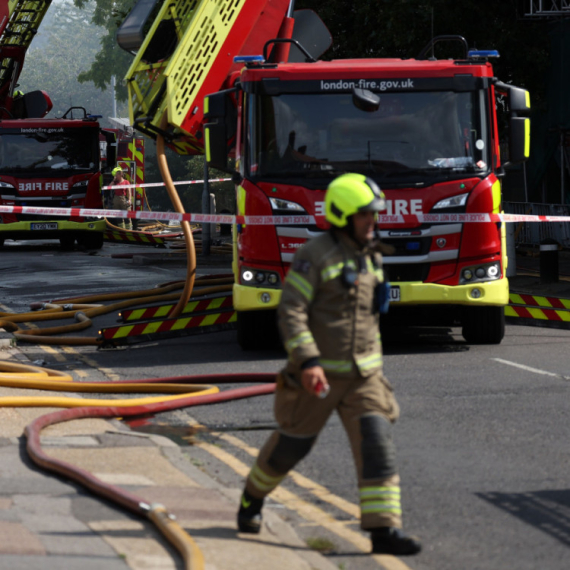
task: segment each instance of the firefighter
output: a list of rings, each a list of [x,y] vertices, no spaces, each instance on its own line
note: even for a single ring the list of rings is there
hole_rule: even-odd
[[[401,555],[417,554],[421,549],[420,541],[402,532],[399,478],[390,426],[400,414],[392,387],[382,372],[382,357],[379,328],[379,312],[387,307],[388,288],[383,276],[381,251],[389,247],[375,239],[377,212],[385,209],[384,195],[374,181],[360,174],[345,174],[332,181],[325,196],[325,218],[332,225],[329,231],[313,239],[297,251],[284,283],[281,302],[278,309],[279,326],[289,358],[285,367],[278,375],[274,408],[278,427],[265,443],[247,478],[238,514],[238,527],[241,532],[259,533],[262,520],[261,511],[264,499],[311,449],[320,431],[333,411],[337,410],[350,442],[356,466],[360,495],[361,527],[371,533],[372,552]]]
[[[131,188],[114,188],[113,209],[120,210],[130,210],[132,206],[131,195]],[[124,179],[124,173],[121,167],[117,166],[111,172],[114,177],[111,186],[129,186],[129,182]],[[121,218],[116,220],[116,223],[119,227],[130,230],[132,229],[132,224],[130,219]]]

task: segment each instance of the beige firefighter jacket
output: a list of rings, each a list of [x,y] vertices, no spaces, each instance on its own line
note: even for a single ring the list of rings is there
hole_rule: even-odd
[[[352,378],[356,375],[366,379],[382,368],[382,359],[379,326],[379,316],[375,301],[377,284],[383,281],[382,256],[367,248],[362,249],[343,232],[334,231],[323,234],[313,239],[297,251],[284,283],[282,297],[278,310],[279,326],[289,360],[284,372],[298,381],[302,363],[315,358],[329,376]],[[346,264],[357,272],[358,283],[349,287],[344,284],[343,269]]]

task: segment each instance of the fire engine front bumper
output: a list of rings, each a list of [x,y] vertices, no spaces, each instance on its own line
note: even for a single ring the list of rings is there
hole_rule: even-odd
[[[508,279],[504,278],[495,281],[476,283],[466,285],[450,286],[435,284],[428,284],[420,282],[407,282],[393,283],[392,288],[399,288],[399,301],[391,301],[391,306],[396,307],[400,305],[416,305],[427,304],[487,306],[502,306],[508,304],[509,298],[509,288]]]
[[[10,238],[15,239],[47,239],[51,237],[55,239],[63,233],[72,232],[82,233],[85,232],[104,232],[106,227],[105,220],[93,220],[82,222],[77,222],[60,219],[48,219],[44,220],[21,221],[10,223],[0,223],[0,237],[4,239]]]
[[[509,303],[509,288],[508,279],[504,278],[496,281],[477,283],[467,285],[451,286],[418,282],[405,282],[393,283],[391,287],[399,289],[399,301],[391,301],[391,307],[414,305],[461,305],[484,306],[503,306]],[[274,309],[278,306],[281,296],[281,290],[276,289],[252,287],[234,284],[233,289],[233,301],[235,310],[239,311],[262,310]]]
[[[276,309],[279,303],[281,296],[281,289],[249,287],[238,284],[233,284],[233,306],[236,311],[265,310]]]

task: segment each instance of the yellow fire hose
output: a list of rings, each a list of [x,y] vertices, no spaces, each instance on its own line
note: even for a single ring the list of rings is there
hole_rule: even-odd
[[[196,253],[190,223],[182,220],[181,225],[185,239],[187,258],[187,270],[186,279],[183,291],[178,302],[169,315],[174,318],[180,316],[192,293],[196,272]],[[159,168],[168,193],[176,212],[183,214],[185,212],[182,203],[173,183],[168,166],[165,151],[165,146],[164,137],[159,133],[156,140],[157,155]],[[168,110],[165,108],[161,121],[161,131],[164,132],[168,129]]]
[[[180,224],[184,234],[187,257],[187,271],[182,294],[169,292],[180,288],[179,282],[150,291],[131,292],[126,299],[124,293],[94,296],[56,301],[46,304],[41,311],[21,314],[0,313],[0,326],[11,332],[18,340],[48,344],[71,345],[99,345],[100,341],[90,338],[66,337],[51,338],[50,334],[63,334],[85,329],[91,325],[91,318],[124,308],[145,303],[179,299],[169,316],[175,318],[181,314],[192,295],[196,276],[196,252],[190,223],[185,221]],[[85,408],[91,406],[96,407],[131,408],[174,405],[179,401],[181,406],[190,398],[210,397],[220,392],[216,386],[192,385],[163,382],[158,384],[129,382],[127,391],[124,383],[100,383],[74,382],[71,376],[60,372],[22,364],[2,362],[0,366],[0,385],[8,387],[29,388],[44,390],[107,393],[129,392],[138,393],[168,393],[177,395],[118,400],[91,399],[60,397],[0,397],[0,405],[16,407],[40,407]],[[187,570],[204,570],[204,560],[201,552],[192,539],[173,519],[161,505],[150,505],[147,515],[183,556]],[[170,198],[176,211],[184,214],[184,209],[173,183],[167,163],[163,136],[157,135],[157,151],[159,167]],[[43,329],[21,330],[16,323],[55,320],[74,317],[78,322],[74,324]],[[226,284],[199,290],[200,295],[230,290],[232,285]],[[39,448],[39,430],[34,434],[29,425],[26,429],[29,451],[31,437]],[[161,120],[161,127],[164,132],[169,124],[166,110]],[[110,305],[92,305],[97,302],[124,299]],[[41,465],[43,460],[38,455],[33,459]]]
[[[69,408],[39,417],[26,427],[27,449],[31,459],[39,466],[76,481],[97,494],[113,501],[139,515],[145,516],[152,521],[165,538],[178,550],[184,561],[184,570],[205,570],[204,557],[198,546],[162,505],[145,503],[141,498],[125,490],[104,482],[83,469],[47,455],[41,447],[40,433],[43,428],[56,423],[82,418],[107,418],[124,416],[135,417],[144,414],[183,408],[196,404],[206,404],[271,393],[274,389],[274,374],[231,374],[221,379],[219,375],[191,377],[196,382],[210,381],[243,382],[262,381],[271,383],[260,386],[229,390],[222,392],[215,385],[176,383],[169,380],[185,381],[191,378],[165,378],[152,380],[94,383],[75,382],[70,375],[61,372],[34,366],[4,361],[0,363],[0,386],[45,390],[108,393],[128,392],[137,393],[178,393],[178,396],[154,397],[120,400],[35,397],[0,397],[0,406],[25,407],[39,407],[44,406]]]
[[[215,386],[209,386],[169,383],[153,383],[81,382],[75,382],[70,375],[57,371],[34,366],[7,362],[0,362],[0,385],[7,387],[83,393],[136,393],[158,393],[181,394],[174,396],[167,396],[130,399],[92,399],[61,397],[0,397],[0,406],[9,407],[52,407],[69,408],[91,406],[122,406],[129,407],[176,400],[194,396],[218,393],[220,389]]]
[[[131,408],[165,402],[218,393],[219,389],[215,386],[192,385],[171,383],[131,383],[126,384],[108,383],[74,382],[72,377],[62,372],[17,363],[4,362],[0,364],[0,385],[7,387],[26,388],[44,390],[107,393],[158,393],[175,393],[181,395],[126,399],[88,399],[64,397],[0,397],[0,406],[9,407],[41,407],[84,408],[88,406],[98,407],[107,406]],[[177,549],[184,561],[186,570],[204,570],[205,566],[203,554],[193,539],[161,504],[153,504],[141,510],[167,540]],[[77,481],[76,474],[82,471],[66,464],[66,475]],[[34,450],[29,448],[32,458],[44,467],[53,467],[50,460],[42,464]],[[96,482],[89,486],[95,492],[100,491],[97,478],[89,473],[89,479]],[[124,494],[119,488],[109,498],[113,499]],[[29,425],[26,429],[26,433],[30,439]],[[126,494],[127,507],[130,496]],[[145,504],[139,501],[140,506]]]
[[[87,329],[92,325],[92,319],[96,317],[140,304],[173,301],[179,299],[179,293],[168,293],[182,287],[181,281],[161,287],[139,291],[125,292],[58,300],[41,305],[43,310],[24,313],[0,313],[0,326],[9,332],[19,341],[52,345],[95,346],[100,345],[102,341],[91,337],[53,337],[49,335],[60,335]],[[200,285],[215,284],[192,293],[191,297],[230,291],[233,279],[225,277],[202,279],[198,281]],[[50,328],[22,329],[16,323],[22,323],[69,319],[74,317],[78,322],[68,325],[62,325]],[[108,305],[95,304],[97,301],[120,300]]]

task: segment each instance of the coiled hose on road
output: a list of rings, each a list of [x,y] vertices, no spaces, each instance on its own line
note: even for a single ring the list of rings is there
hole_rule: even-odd
[[[0,406],[23,407],[55,406],[69,408],[41,416],[25,427],[27,450],[30,457],[38,466],[79,483],[96,494],[114,502],[133,513],[151,520],[168,541],[178,550],[184,561],[186,570],[204,570],[204,557],[194,541],[166,510],[164,506],[156,504],[149,505],[144,499],[113,485],[104,482],[88,471],[47,455],[41,446],[40,439],[41,431],[46,427],[71,420],[85,418],[122,418],[153,414],[199,405],[211,404],[273,393],[275,387],[275,374],[242,374],[187,376],[104,383],[92,383],[74,382],[70,376],[60,372],[16,363],[2,362],[0,366],[0,385],[9,387],[30,388],[44,390],[94,392],[98,393],[117,392],[127,393],[178,392],[183,394],[171,397],[118,400],[87,400],[78,398],[24,397],[0,397]],[[214,384],[235,383],[260,383],[261,385],[220,391]]]
[[[54,300],[48,303],[35,303],[31,305],[33,311],[25,313],[14,313],[0,312],[0,327],[12,333],[18,341],[50,345],[97,346],[102,345],[102,340],[91,337],[59,336],[55,337],[50,335],[61,335],[88,329],[92,324],[92,319],[106,314],[142,304],[175,301],[180,298],[180,294],[172,292],[184,288],[184,282],[175,282],[161,285],[152,289]],[[195,280],[202,288],[198,291],[191,291],[191,297],[232,291],[233,276],[206,276]],[[18,323],[40,322],[67,319],[75,318],[76,323],[47,328],[21,329]],[[99,304],[106,301],[118,301],[107,305]]]
[[[193,540],[161,505],[149,505],[140,497],[104,482],[85,470],[49,456],[41,449],[40,434],[45,427],[78,418],[98,418],[131,417],[273,393],[275,386],[275,374],[241,374],[167,378],[149,380],[95,383],[74,382],[70,376],[56,371],[5,362],[0,364],[0,385],[9,387],[32,388],[43,390],[109,393],[107,392],[169,393],[178,395],[121,400],[45,397],[34,398],[16,397],[0,398],[0,406],[23,407],[47,406],[69,408],[39,417],[25,428],[28,455],[37,465],[77,482],[99,495],[116,503],[134,513],[149,518],[180,553],[185,563],[186,570],[204,570],[204,557]],[[41,310],[22,314],[0,313],[0,326],[12,333],[18,341],[65,345],[97,345],[101,343],[98,339],[78,337],[62,337],[54,338],[48,335],[68,333],[89,328],[94,317],[131,306],[178,299],[169,316],[173,318],[179,316],[193,294],[194,283],[211,286],[198,291],[202,295],[231,290],[232,277],[196,279],[196,253],[190,223],[182,222],[187,254],[187,269],[185,281],[164,285],[152,290],[65,299],[31,307]],[[159,165],[169,195],[177,212],[185,213],[171,178],[164,151],[164,139],[160,135],[156,140]],[[23,331],[16,323],[56,320],[73,317],[79,322],[71,325]],[[211,383],[236,383],[266,382],[262,385],[222,391]],[[94,304],[99,302],[122,300],[108,305]],[[166,111],[163,117],[163,131],[167,126]],[[172,292],[183,288],[182,294]]]

